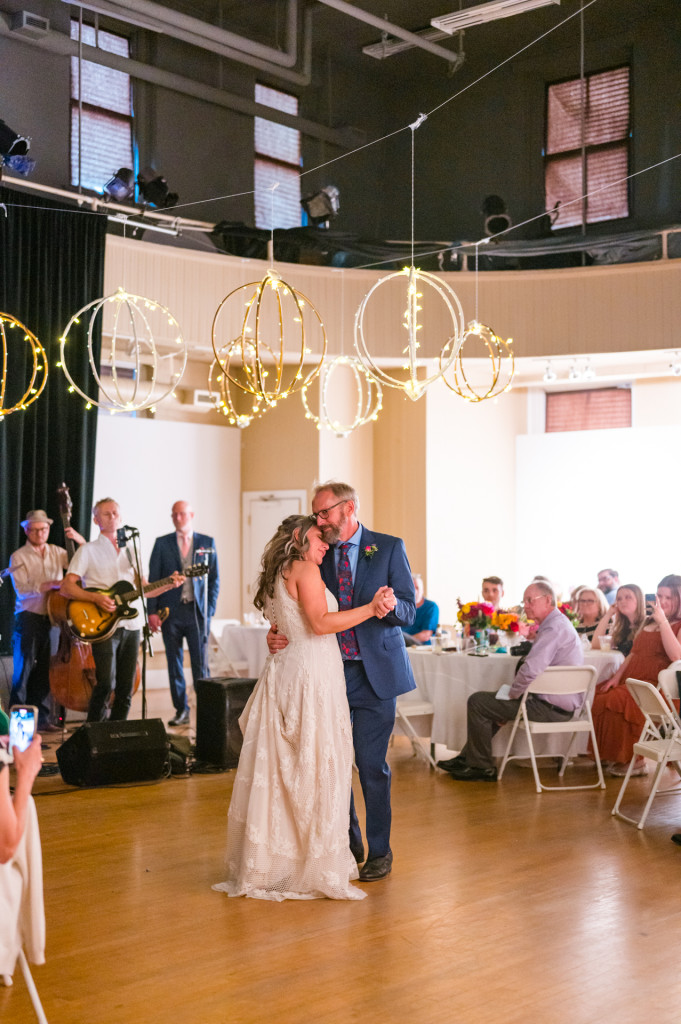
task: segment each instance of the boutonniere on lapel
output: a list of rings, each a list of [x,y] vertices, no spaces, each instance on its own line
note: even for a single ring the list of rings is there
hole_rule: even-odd
[[[363,549],[363,554],[366,559],[372,559],[376,553],[378,549],[376,545],[372,544],[373,545],[366,545]]]

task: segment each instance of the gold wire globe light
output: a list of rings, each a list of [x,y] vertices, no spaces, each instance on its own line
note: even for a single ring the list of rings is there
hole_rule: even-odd
[[[220,349],[220,359],[214,358],[209,369],[208,386],[211,397],[217,410],[228,418],[229,423],[239,428],[245,428],[256,418],[260,417],[267,409],[262,396],[250,393],[243,383],[233,391],[230,378],[225,370],[234,372],[237,376],[242,368],[247,364],[251,377],[255,372],[255,346],[249,341],[243,342],[240,335]],[[232,359],[239,365],[232,371]],[[269,352],[273,363],[275,355],[265,346]]]
[[[187,361],[187,345],[176,320],[164,304],[130,293],[120,286],[116,293],[94,300],[73,315],[60,339],[60,365],[70,384],[69,391],[76,392],[86,400],[86,408],[97,406],[113,414],[152,410],[169,395],[173,395],[183,375]],[[89,396],[73,379],[67,364],[67,346],[70,341],[76,346],[81,342],[86,323],[87,352],[91,371],[98,388],[97,396]],[[100,312],[103,320],[102,333],[111,339],[107,362],[102,359],[102,368],[107,365],[111,382],[104,381],[94,353],[95,329]],[[162,354],[159,350],[160,341],[155,340],[152,324],[158,322],[166,335],[163,343],[169,350]],[[168,361],[170,368],[165,380],[159,380],[160,363]],[[179,360],[179,370],[175,370],[176,360]]]
[[[456,357],[462,340],[464,325],[463,311],[457,295],[445,282],[432,274],[420,271],[412,265],[381,279],[371,288],[362,301],[355,316],[355,345],[359,358],[372,376],[387,386],[403,390],[408,397],[415,401],[422,397],[428,387],[443,374]],[[406,357],[402,367],[407,377],[396,377],[378,365],[377,357],[371,354],[367,340],[366,313],[368,307],[380,288],[397,279],[406,276],[408,280],[407,289],[407,303],[402,324],[407,333],[407,344],[401,354]],[[419,337],[423,327],[419,315],[423,309],[421,302],[426,287],[442,301],[449,322],[440,351],[439,370],[429,375],[424,367],[424,357],[418,351],[423,347]],[[448,345],[448,353],[445,358],[442,353]],[[380,326],[384,333],[390,328]],[[424,370],[419,377],[419,368]]]
[[[476,320],[469,322],[454,360],[449,358],[449,341],[444,348],[440,358],[443,378],[447,386],[461,397],[470,402],[479,402],[496,397],[500,394],[511,389],[515,371],[512,339],[503,340],[489,327]],[[473,342],[482,346],[486,354],[490,380],[480,387],[471,383],[464,364],[465,344]],[[453,380],[448,379],[447,372],[453,367]],[[468,355],[470,357],[470,343]]]
[[[327,349],[327,337],[321,317],[309,299],[283,280],[273,269],[269,268],[262,280],[245,284],[231,291],[217,307],[212,326],[212,344],[216,359],[227,379],[239,388],[261,399],[266,405],[271,406],[310,383],[319,372]],[[232,363],[225,361],[219,335],[229,331],[230,327],[238,329],[241,342],[241,378],[235,375]],[[305,363],[308,356],[312,356],[312,368],[306,370]],[[311,346],[316,343],[319,351],[313,356]]]
[[[307,394],[309,385],[303,387],[301,393],[306,418],[315,421],[318,430],[325,428],[334,433],[339,437],[346,437],[354,430],[371,421],[375,421],[382,407],[382,389],[378,380],[372,376],[360,360],[353,356],[340,355],[323,363],[319,378],[319,390],[320,414],[316,415],[310,407]],[[345,424],[331,413],[331,380],[339,368],[347,368],[352,375],[355,393],[355,413],[351,422]]]
[[[37,399],[44,389],[48,375],[48,364],[45,350],[36,336],[13,315],[0,312],[0,335],[2,347],[2,377],[0,383],[0,420],[16,411],[24,410]],[[25,388],[16,402],[7,393],[9,387],[16,392],[15,382],[8,379],[9,368],[9,344],[17,341],[28,344],[31,348],[32,364],[27,384],[25,376],[18,388]],[[6,401],[14,403],[6,406]]]

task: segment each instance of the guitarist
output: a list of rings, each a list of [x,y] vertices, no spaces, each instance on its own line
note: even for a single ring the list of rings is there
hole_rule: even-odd
[[[89,587],[107,589],[122,579],[136,587],[135,571],[125,548],[118,549],[117,532],[122,523],[118,502],[111,498],[102,498],[93,507],[93,518],[100,531],[99,538],[80,547],[71,562],[60,589],[63,596],[69,599],[91,601],[105,611],[112,612],[117,608],[113,599],[106,594],[85,590]],[[105,719],[111,691],[116,690],[110,716],[111,720],[123,720],[127,718],[132,698],[140,641],[140,631],[135,624],[135,620],[123,619],[120,625],[108,639],[92,644],[92,651],[95,664],[96,682],[90,701],[87,716],[87,721],[101,721]],[[178,573],[174,573],[174,583],[150,592],[158,594],[182,585],[185,579]]]
[[[47,610],[47,597],[50,591],[59,588],[68,562],[67,552],[63,548],[47,543],[53,521],[42,509],[29,511],[21,524],[27,539],[25,544],[10,556],[11,577],[16,593],[15,618],[13,636],[13,676],[10,705],[30,703],[38,708],[38,731],[58,731],[59,727],[50,721],[51,713],[49,670],[50,664],[50,623]],[[85,544],[85,539],[70,526],[66,535],[77,544]]]
[[[194,512],[188,501],[176,501],[172,507],[171,516],[176,531],[156,539],[151,555],[149,572],[152,579],[164,577],[175,570],[182,571],[194,561],[208,565],[207,581],[204,577],[188,579],[181,591],[170,594],[167,600],[151,599],[148,606],[150,627],[156,632],[161,627],[168,664],[169,681],[175,714],[168,724],[172,726],[185,725],[189,720],[189,714],[183,665],[183,638],[187,640],[194,683],[208,675],[205,656],[210,620],[215,612],[219,588],[219,575],[215,543],[212,537],[194,532],[193,527]],[[156,612],[166,605],[170,613],[163,626]],[[207,621],[204,621],[204,602],[207,586]]]

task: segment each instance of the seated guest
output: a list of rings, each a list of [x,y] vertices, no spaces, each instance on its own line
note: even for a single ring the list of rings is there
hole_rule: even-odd
[[[611,763],[609,773],[617,777],[625,775],[633,753],[633,746],[640,736],[644,719],[637,705],[625,685],[627,678],[632,677],[657,685],[659,672],[675,660],[681,659],[681,579],[680,575],[667,575],[658,584],[656,600],[642,627],[636,635],[630,653],[618,670],[610,679],[598,685],[592,711],[600,758]],[[635,762],[633,775],[645,775],[647,771],[644,758],[640,757]]]
[[[430,639],[437,628],[439,621],[439,609],[437,604],[431,600],[425,599],[423,582],[420,574],[411,573],[416,595],[416,616],[413,623],[409,627],[403,626],[402,628],[407,644],[430,645]]]
[[[598,572],[598,588],[604,595],[608,605],[612,605],[616,599],[617,591],[620,585],[618,572],[613,569],[606,569]]]
[[[549,583],[534,580],[526,589],[524,595],[524,607],[527,617],[538,623],[536,638],[529,653],[519,669],[510,690],[509,699],[499,699],[494,692],[485,691],[474,693],[469,697],[467,707],[467,741],[459,757],[437,763],[459,781],[496,781],[497,773],[492,752],[493,737],[501,726],[515,718],[524,692],[533,680],[547,668],[554,665],[583,665],[583,652],[580,640],[570,620],[557,609],[555,593]],[[561,721],[569,719],[580,703],[580,695],[546,695],[533,693],[528,697],[526,705],[529,718],[535,721]]]
[[[611,639],[612,648],[619,651],[626,657],[630,653],[634,638],[644,621],[645,617],[645,610],[643,594],[640,588],[634,584],[620,586],[614,603],[601,619],[592,639],[592,649],[601,649],[600,639],[608,633]]]
[[[499,576],[489,576],[483,578],[481,591],[483,601],[493,605],[496,612],[499,608],[504,594],[503,581]]]
[[[590,642],[601,619],[608,609],[608,605],[603,594],[600,590],[583,587],[578,592],[576,596],[575,609],[579,618],[579,623],[576,628],[579,635],[586,636]]]

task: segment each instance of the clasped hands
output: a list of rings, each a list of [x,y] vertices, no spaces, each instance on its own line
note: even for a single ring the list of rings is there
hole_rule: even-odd
[[[375,616],[380,619],[384,618],[387,614],[395,608],[397,601],[392,588],[384,586],[377,591],[371,603],[372,609]]]

